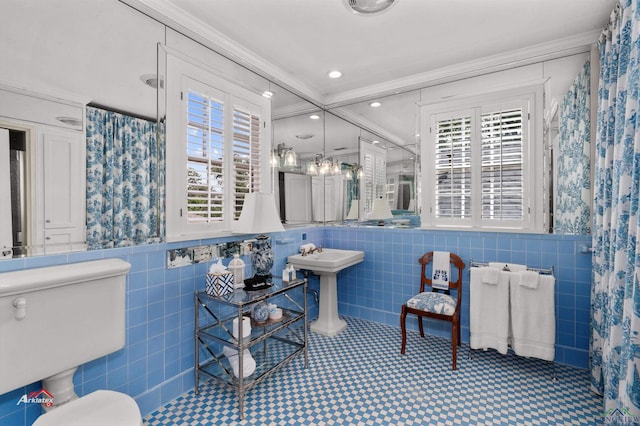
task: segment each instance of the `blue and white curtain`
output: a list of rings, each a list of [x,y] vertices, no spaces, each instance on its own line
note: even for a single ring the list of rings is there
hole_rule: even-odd
[[[580,235],[591,235],[591,182],[590,173],[591,167],[590,156],[591,152],[590,133],[590,62],[587,61],[565,96],[559,109],[559,136],[557,163],[557,177],[556,202],[554,214],[554,233]]]
[[[157,123],[117,113],[87,106],[87,241],[90,249],[107,248],[156,243],[160,241],[163,234],[162,223],[164,169],[163,150],[158,141]]]
[[[592,331],[590,345],[591,381],[594,390],[604,396],[605,414],[615,410],[629,416],[640,416],[640,285],[637,277],[640,272],[640,250],[637,246],[637,239],[640,228],[638,210],[640,196],[640,0],[623,0],[621,5],[612,13],[609,25],[599,40],[601,70],[599,81],[594,210],[592,307],[591,318]]]

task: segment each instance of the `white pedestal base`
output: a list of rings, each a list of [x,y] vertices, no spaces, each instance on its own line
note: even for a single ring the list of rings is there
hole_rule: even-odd
[[[313,332],[327,336],[335,336],[345,329],[347,325],[345,321],[339,318],[338,314],[337,299],[337,273],[322,272],[320,275],[320,288],[319,315],[317,320],[311,323],[310,328]]]

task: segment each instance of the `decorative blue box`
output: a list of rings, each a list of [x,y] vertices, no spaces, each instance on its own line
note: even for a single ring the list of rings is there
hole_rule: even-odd
[[[234,277],[232,273],[217,274],[213,274],[207,273],[206,278],[206,294],[213,296],[221,296],[233,292],[234,288]]]

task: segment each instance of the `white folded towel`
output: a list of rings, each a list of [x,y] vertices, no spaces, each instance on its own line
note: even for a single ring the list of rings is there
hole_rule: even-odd
[[[496,285],[498,282],[500,274],[500,270],[495,268],[487,267],[483,267],[478,269],[482,272],[482,284]]]
[[[315,244],[311,243],[307,243],[300,246],[299,250],[301,253],[304,252],[308,252],[312,250],[315,250],[316,247]]]
[[[522,273],[511,273],[510,292],[512,335],[512,346],[515,353],[520,356],[533,357],[553,362],[555,354],[555,318],[554,297],[555,277],[548,275],[540,275],[538,287],[534,289],[521,284],[523,275]]]
[[[525,265],[509,263],[493,262],[489,262],[489,267],[493,268],[497,268],[501,270],[505,270],[505,269],[511,272],[516,272],[525,271],[527,270],[527,266]]]
[[[508,350],[509,324],[509,273],[496,269],[484,267],[471,267],[470,272],[470,345],[472,349],[496,349],[502,354],[506,354]],[[498,274],[498,279],[496,285],[483,285],[484,274],[491,269],[495,270]]]
[[[530,288],[534,289],[538,287],[539,281],[539,273],[534,271],[520,271],[521,276],[520,285]]]
[[[432,285],[433,288],[446,290],[449,289],[450,273],[450,252],[445,252],[435,251],[433,255]]]
[[[233,372],[236,377],[239,377],[239,363],[238,350],[225,346],[223,349],[223,353],[227,358],[232,368]],[[249,350],[245,349],[243,352],[243,378],[247,377],[254,373],[256,369],[256,363]]]

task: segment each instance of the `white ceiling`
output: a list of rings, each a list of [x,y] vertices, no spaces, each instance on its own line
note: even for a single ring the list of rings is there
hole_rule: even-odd
[[[326,104],[338,104],[363,99],[371,95],[418,87],[431,80],[444,78],[472,67],[493,68],[531,61],[542,56],[551,57],[578,51],[595,42],[617,0],[400,0],[387,12],[373,16],[362,16],[349,12],[341,0],[215,0],[122,0],[224,54],[318,102]],[[333,69],[341,70],[343,77],[336,80],[327,79],[327,73]]]

